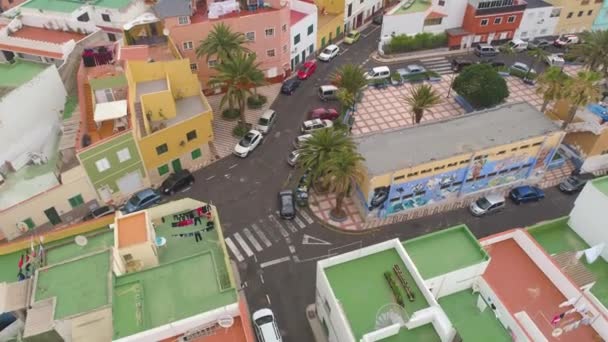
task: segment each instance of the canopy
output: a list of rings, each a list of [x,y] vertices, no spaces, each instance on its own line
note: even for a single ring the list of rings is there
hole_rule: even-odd
[[[127,100],[118,100],[120,101],[106,102],[102,103],[98,103],[95,108],[94,117],[95,122],[102,122],[108,120],[118,119],[127,115]]]
[[[161,20],[152,13],[148,12],[137,17],[131,21],[125,24],[124,24],[123,28],[126,32],[136,26],[158,22]]]

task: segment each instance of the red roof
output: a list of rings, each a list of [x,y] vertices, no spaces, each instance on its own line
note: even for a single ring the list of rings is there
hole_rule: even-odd
[[[77,42],[81,40],[87,36],[76,32],[67,32],[34,27],[28,26],[24,26],[16,32],[10,34],[11,37],[13,37],[31,40],[47,42],[58,44],[62,44],[66,43],[71,40]]]
[[[119,51],[119,55],[118,59],[122,61],[127,60],[142,60],[147,61],[150,57],[150,52],[148,46],[140,45],[132,46],[120,47]]]
[[[305,17],[307,16],[307,14],[293,10],[291,10],[290,13],[290,25],[294,25]]]

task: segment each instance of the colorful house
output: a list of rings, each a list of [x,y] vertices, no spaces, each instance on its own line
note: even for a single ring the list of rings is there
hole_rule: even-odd
[[[559,20],[554,34],[560,34],[576,33],[591,30],[600,11],[603,6],[604,0],[544,0],[556,7],[561,7],[561,11],[559,16]]]
[[[418,0],[412,1],[404,1],[387,12],[383,18],[381,36],[384,40],[388,40],[391,36],[404,34],[407,35],[414,35],[422,32],[441,33],[448,29],[456,28],[462,26],[465,12],[467,5],[467,0],[449,1],[436,0],[432,1]]]
[[[592,27],[592,30],[604,30],[608,29],[608,2],[604,1],[602,6],[599,10]]]
[[[414,209],[449,201],[484,191],[507,187],[522,182],[532,182],[540,180],[565,134],[550,120],[528,103],[517,103],[477,112],[439,122],[416,126],[386,133],[369,135],[357,139],[358,149],[365,159],[367,175],[364,181],[357,185],[356,200],[363,216],[369,218],[384,217]],[[426,146],[416,150],[415,146]]]
[[[537,37],[549,36],[554,34],[561,12],[561,8],[555,6],[543,0],[526,0],[527,5],[520,24],[515,33],[514,39],[531,40]]]
[[[318,12],[317,23],[318,21],[317,38],[317,47],[320,49],[332,43],[343,34],[344,24],[345,0],[317,0],[313,2],[317,5]]]
[[[477,44],[482,43],[503,42],[513,38],[515,32],[519,26],[527,5],[526,1],[522,0],[506,0],[502,1],[488,0],[469,0],[466,6],[466,9],[461,27],[446,30],[448,37],[448,46],[453,49],[464,48],[469,48]]]
[[[291,69],[294,70],[299,64],[304,62],[308,58],[314,58],[314,54],[317,49],[317,30],[318,26],[317,19],[317,7],[313,4],[304,1],[296,0],[291,2],[290,23],[290,36],[291,44],[290,48],[291,54]]]
[[[128,108],[131,115],[130,120],[143,161],[152,185],[156,186],[173,171],[177,171],[185,168],[193,170],[201,167],[211,160],[212,156],[209,144],[213,141],[212,121],[213,117],[211,107],[202,93],[197,75],[193,74],[187,59],[157,62],[127,61],[125,74],[128,86]]]

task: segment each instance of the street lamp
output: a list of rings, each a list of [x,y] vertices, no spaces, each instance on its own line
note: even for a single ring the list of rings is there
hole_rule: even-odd
[[[454,82],[455,74],[457,73],[453,72],[450,79],[450,83],[448,91],[446,98],[449,98],[451,93],[452,87]]]

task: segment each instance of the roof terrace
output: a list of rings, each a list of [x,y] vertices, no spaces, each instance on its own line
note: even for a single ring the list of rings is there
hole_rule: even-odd
[[[58,12],[71,13],[83,6],[85,3],[77,0],[30,0],[22,5],[23,7],[41,10],[45,11]],[[114,9],[120,9],[129,5],[132,0],[93,0],[86,3],[87,4],[98,7]]]
[[[50,66],[46,64],[38,63],[18,59],[13,63],[0,63],[0,95],[3,95],[2,88],[9,91],[22,85],[30,81],[30,80]]]
[[[395,15],[414,13],[426,11],[433,3],[429,0],[405,0],[393,10],[390,14]]]

